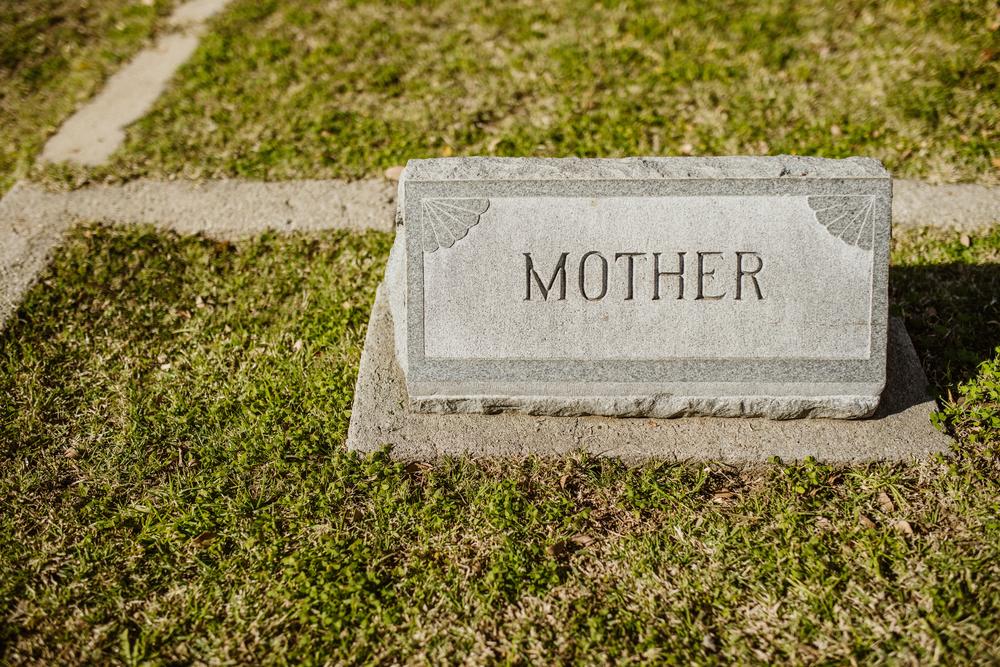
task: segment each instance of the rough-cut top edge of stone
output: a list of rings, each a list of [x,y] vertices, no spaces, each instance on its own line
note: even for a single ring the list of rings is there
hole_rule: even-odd
[[[890,174],[877,159],[861,157],[838,159],[782,155],[774,156],[696,157],[638,157],[614,159],[606,158],[527,158],[472,157],[423,159],[408,160],[400,181],[509,180],[621,180],[692,179],[849,178],[890,179]]]

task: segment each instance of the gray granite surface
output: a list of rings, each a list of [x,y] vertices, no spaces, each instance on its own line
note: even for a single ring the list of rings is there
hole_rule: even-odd
[[[783,156],[720,158],[635,158],[616,160],[471,158],[410,161],[401,178],[397,235],[386,277],[396,324],[396,346],[412,409],[431,412],[524,412],[528,414],[650,416],[698,415],[857,418],[873,414],[885,380],[888,251],[891,210],[891,179],[877,161],[863,158],[836,160]]]
[[[926,379],[901,321],[893,319],[890,326],[888,380],[879,409],[872,418],[856,420],[815,419],[782,421],[751,418],[737,419],[701,417],[672,419],[466,414],[429,414],[410,411],[404,381],[393,350],[392,320],[383,287],[379,289],[373,306],[357,381],[347,444],[351,451],[371,452],[389,446],[393,457],[404,460],[431,460],[448,455],[470,455],[476,457],[499,457],[531,455],[558,456],[578,450],[635,462],[652,458],[672,460],[716,460],[739,464],[757,464],[776,456],[788,462],[810,456],[831,463],[918,459],[949,449],[951,440],[931,426],[929,415],[936,405],[925,394]]]
[[[842,159],[782,155],[772,156],[696,157],[665,158],[661,157],[639,157],[612,159],[568,158],[508,158],[486,157],[418,159],[408,161],[402,177],[407,181],[468,180],[535,180],[548,178],[560,180],[570,179],[603,180],[735,178],[750,179],[775,178],[884,178],[888,175],[880,161],[870,158],[857,157]]]

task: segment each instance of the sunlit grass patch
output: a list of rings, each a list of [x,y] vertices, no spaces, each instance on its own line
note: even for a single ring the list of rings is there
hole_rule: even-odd
[[[997,233],[967,239],[939,232],[896,234],[892,296],[939,388],[967,398],[938,419],[959,438],[952,456],[918,463],[831,467],[812,462],[739,470],[716,464],[651,462],[633,469],[611,460],[575,456],[559,460],[443,461],[427,466],[348,454],[343,445],[367,316],[392,240],[385,233],[268,236],[232,243],[132,229],[78,227],[0,339],[0,648],[3,662],[155,661],[170,662],[485,662],[698,662],[995,661],[1000,599],[1000,489],[995,417],[995,360],[988,325],[996,317]]]
[[[290,2],[238,2],[223,15],[153,112],[129,130],[128,144],[111,166],[88,175],[102,177],[159,176],[288,178],[372,176],[409,158],[457,155],[595,156],[794,153],[830,157],[865,155],[882,159],[895,176],[1000,183],[997,112],[1000,93],[1000,22],[994,2],[867,3],[858,1],[674,2],[583,3],[566,0],[491,3],[448,0],[400,3],[297,0]]]
[[[33,0],[29,2],[4,2],[0,7],[0,196],[20,177],[24,176],[48,137],[79,103],[93,95],[107,78],[143,45],[173,4],[172,0],[141,2],[134,0]]]

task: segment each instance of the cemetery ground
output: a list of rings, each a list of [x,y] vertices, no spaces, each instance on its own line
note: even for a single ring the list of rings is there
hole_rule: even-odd
[[[411,158],[462,155],[615,157],[637,155],[721,155],[794,153],[832,158],[862,154],[881,159],[895,177],[1000,184],[995,115],[1000,63],[1000,18],[992,2],[865,3],[824,1],[579,3],[563,0],[494,3],[483,0],[450,0],[439,2],[358,3],[324,0],[237,2],[217,18],[199,48],[149,114],[129,129],[126,146],[97,170],[49,169],[43,175],[69,184],[144,176],[159,177],[283,179],[370,177]]]
[[[830,467],[811,462],[739,470],[712,463],[649,463],[636,467],[594,458],[408,464],[346,453],[343,446],[366,321],[392,238],[385,233],[267,236],[235,243],[86,224],[76,229],[0,340],[2,451],[0,536],[2,635],[7,657],[69,661],[115,656],[124,661],[370,660],[657,661],[670,658],[811,662],[819,660],[992,661],[1000,658],[993,640],[1000,611],[1000,466],[1000,350],[992,351],[1000,318],[1000,230],[972,238],[932,231],[896,234],[892,273],[894,312],[903,316],[945,407],[934,418],[958,439],[951,455],[918,463]]]
[[[0,194],[8,190],[15,180],[26,174],[47,137],[74,109],[77,103],[92,96],[107,77],[140,48],[157,27],[170,6],[167,2],[140,3],[123,0],[47,0],[40,2],[11,2],[0,5]]]
[[[831,467],[812,461],[739,469],[711,462],[648,462],[634,467],[602,458],[439,461],[425,466],[348,453],[343,446],[367,319],[392,238],[384,233],[265,234],[236,242],[94,223],[76,225],[0,336],[0,661],[7,662],[549,662],[998,662],[1000,588],[1000,228],[964,233],[931,229],[894,231],[891,312],[903,318],[942,409],[932,419],[956,439],[949,455],[923,461]],[[475,154],[578,155],[777,153],[879,156],[897,176],[997,184],[997,16],[991,3],[892,3],[875,10],[853,3],[773,3],[747,13],[683,2],[621,9],[546,2],[523,5],[478,2],[392,5],[238,2],[216,20],[197,53],[107,166],[86,169],[57,165],[32,169],[33,177],[58,188],[142,176],[282,179],[373,176],[410,157]],[[55,17],[70,3],[41,3],[35,16],[10,20],[38,40],[70,43],[70,77],[50,49],[14,49],[31,39],[4,40],[1,189],[26,172],[47,131],[157,27],[168,6],[100,1],[79,27]]]

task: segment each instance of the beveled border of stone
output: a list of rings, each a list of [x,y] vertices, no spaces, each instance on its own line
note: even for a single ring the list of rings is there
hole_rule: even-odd
[[[409,161],[400,182],[398,202],[406,245],[406,378],[412,398],[431,388],[435,393],[451,383],[448,395],[460,395],[460,385],[471,386],[477,383],[521,383],[524,378],[550,383],[663,383],[666,377],[673,383],[716,382],[827,383],[829,396],[850,396],[861,383],[867,386],[861,393],[875,399],[884,387],[892,184],[890,176],[878,161],[866,158],[832,159],[781,156],[765,157],[580,159],[512,158],[458,158]],[[424,252],[420,243],[421,203],[425,198],[458,197],[490,199],[508,196],[700,196],[782,196],[875,195],[874,246],[872,251],[870,356],[866,359],[667,359],[645,360],[530,360],[438,359],[424,356],[423,285]],[[866,413],[855,410],[839,416],[854,417]],[[852,383],[854,387],[837,388],[833,383]],[[662,387],[660,393],[676,391],[675,387]]]
[[[380,286],[373,306],[358,375],[347,442],[350,451],[373,452],[389,446],[393,457],[402,460],[432,460],[445,456],[501,457],[560,456],[579,451],[636,462],[650,459],[671,460],[712,460],[744,465],[764,463],[773,455],[790,462],[812,456],[823,462],[844,464],[878,460],[916,460],[948,450],[953,440],[933,428],[928,416],[937,406],[925,395],[926,379],[901,320],[891,320],[888,351],[888,380],[879,409],[873,418],[859,420],[815,419],[780,421],[758,418],[691,417],[674,419],[536,416],[517,414],[440,414],[416,413],[409,410],[404,381],[394,351],[392,322],[384,290]]]

